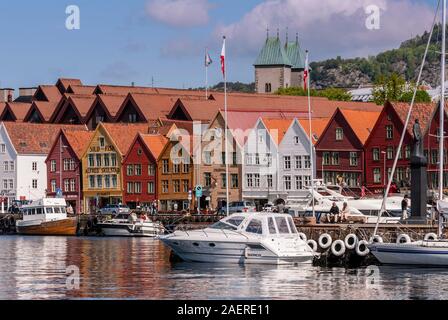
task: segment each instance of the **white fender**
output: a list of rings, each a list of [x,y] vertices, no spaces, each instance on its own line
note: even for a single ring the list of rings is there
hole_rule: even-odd
[[[369,247],[368,249],[368,244],[369,244],[366,240],[363,240],[359,241],[356,247],[356,251],[357,255],[361,256],[362,257],[367,256],[370,252]]]
[[[332,243],[332,237],[327,233],[321,234],[318,240],[319,245],[322,249],[326,249],[330,247]]]
[[[298,232],[298,236],[300,237],[300,239],[306,242],[307,241],[307,237],[305,233],[300,232],[299,234]]]
[[[340,240],[337,240],[333,242],[331,246],[331,251],[334,256],[338,257],[343,256],[346,250],[346,249],[344,241]]]
[[[357,238],[356,234],[350,233],[352,234],[348,234],[345,238],[345,242],[344,240],[345,246],[346,248],[351,250],[356,248],[358,241],[358,236]]]
[[[433,233],[428,233],[424,236],[424,240],[426,241],[430,240],[429,241],[437,240],[438,238],[437,234]]]
[[[318,246],[317,242],[315,240],[311,239],[307,241],[308,246],[314,251],[312,252],[317,252]]]
[[[369,239],[369,243],[383,243],[383,238],[381,236],[377,235],[374,236]]]
[[[400,234],[397,238],[396,243],[399,244],[406,244],[411,242],[411,239],[409,235],[405,234]]]

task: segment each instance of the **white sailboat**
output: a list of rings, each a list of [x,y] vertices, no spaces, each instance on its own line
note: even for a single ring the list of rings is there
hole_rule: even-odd
[[[416,241],[404,244],[400,243],[395,244],[391,243],[372,243],[369,247],[372,254],[383,264],[417,265],[428,266],[448,266],[448,240],[444,239],[440,239],[442,235],[442,219],[446,212],[447,204],[443,200],[443,190],[444,144],[444,119],[445,87],[446,32],[446,0],[443,0],[442,17],[442,48],[441,71],[441,83],[440,114],[439,165],[439,199],[437,206],[439,212],[439,239],[431,240],[426,240]],[[434,27],[435,20],[430,35],[417,84],[419,83],[428,48]],[[411,104],[411,110],[413,105],[416,93]],[[398,147],[401,148],[403,140]],[[378,224],[374,233],[376,235]],[[396,169],[394,165],[392,172]],[[385,194],[388,195],[388,189]],[[404,127],[406,129],[407,123]]]

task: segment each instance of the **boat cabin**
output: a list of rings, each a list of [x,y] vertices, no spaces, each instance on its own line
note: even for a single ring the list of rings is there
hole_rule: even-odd
[[[66,204],[65,199],[61,198],[46,198],[34,201],[29,204],[22,206],[23,216],[23,220],[26,221],[37,220],[50,221],[66,219],[67,217]]]
[[[231,230],[266,236],[281,235],[289,235],[298,233],[293,220],[291,216],[286,214],[268,213],[257,213],[248,215],[235,214],[223,219],[209,227],[212,229]]]

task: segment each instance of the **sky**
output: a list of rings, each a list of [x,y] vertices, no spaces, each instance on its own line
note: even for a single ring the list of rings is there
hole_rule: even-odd
[[[350,57],[373,55],[384,50],[398,47],[401,42],[430,28],[438,0],[125,0],[57,0],[16,0],[0,2],[0,28],[2,36],[0,43],[0,87],[28,87],[40,84],[54,84],[59,77],[80,78],[84,84],[96,84],[100,83],[149,86],[185,88],[205,86],[204,52],[207,47],[214,62],[209,68],[209,83],[213,84],[222,80],[219,62],[223,35],[227,36],[227,69],[228,81],[253,82],[254,78],[253,64],[266,38],[267,27],[271,36],[276,36],[278,29],[280,38],[285,41],[287,29],[289,39],[295,39],[297,32],[302,48],[310,50],[310,61],[316,61],[337,56]],[[69,16],[66,12],[67,6],[76,5],[80,13],[80,29],[68,30],[65,22]],[[379,9],[378,29],[366,28],[366,22],[372,12],[366,13],[366,8],[372,5]]]

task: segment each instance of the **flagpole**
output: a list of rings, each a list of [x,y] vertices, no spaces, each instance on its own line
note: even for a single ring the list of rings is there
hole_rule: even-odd
[[[223,36],[223,48],[221,56],[222,62],[222,66],[224,81],[224,98],[225,130],[225,154],[226,176],[226,211],[228,217],[229,215],[229,172],[228,149],[228,125],[227,102],[227,75],[225,54],[226,36]]]
[[[314,148],[312,138],[312,126],[311,122],[312,118],[311,113],[311,109],[310,86],[309,63],[309,52],[310,51],[306,50],[306,63],[305,68],[307,78],[305,84],[307,88],[308,104],[308,112],[309,128],[309,132],[310,154],[310,167],[311,173],[312,195],[312,213],[314,218],[316,216],[315,213],[314,192],[314,185],[315,181],[314,172],[314,163],[313,165],[314,157]]]
[[[205,52],[205,97],[207,101],[208,99],[208,63],[207,59],[208,55],[208,51],[206,47]]]

